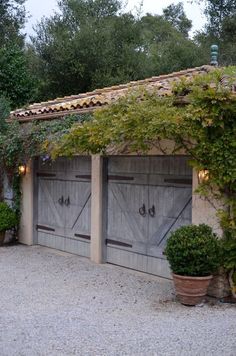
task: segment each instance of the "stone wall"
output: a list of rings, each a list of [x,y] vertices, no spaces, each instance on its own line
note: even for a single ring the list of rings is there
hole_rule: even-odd
[[[230,295],[230,287],[227,275],[223,270],[224,269],[220,269],[219,273],[218,273],[212,277],[214,278],[212,279],[208,289],[208,295],[217,298],[222,298]]]

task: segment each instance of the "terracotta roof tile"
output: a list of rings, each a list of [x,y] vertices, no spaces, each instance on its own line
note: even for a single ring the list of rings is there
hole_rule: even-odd
[[[203,73],[209,72],[214,67],[208,66],[203,66],[159,76],[156,76],[142,80],[136,81],[132,81],[126,84],[117,85],[101,89],[97,89],[91,92],[68,96],[45,102],[32,104],[25,108],[19,109],[11,112],[10,119],[17,119],[22,122],[27,121],[41,119],[53,119],[61,116],[65,116],[65,111],[72,113],[82,113],[92,111],[97,107],[107,104],[116,100],[120,97],[125,95],[129,89],[143,86],[157,89],[158,95],[163,96],[170,95],[172,91],[172,87],[174,83],[182,78],[190,78]]]

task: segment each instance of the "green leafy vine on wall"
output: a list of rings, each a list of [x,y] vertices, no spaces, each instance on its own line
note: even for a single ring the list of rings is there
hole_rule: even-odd
[[[31,159],[37,156],[43,156],[48,154],[48,150],[52,142],[55,144],[60,138],[64,134],[69,131],[73,124],[77,122],[81,123],[85,120],[89,120],[90,116],[86,115],[81,116],[71,115],[59,120],[47,121],[42,122],[38,121],[22,124],[16,121],[9,123],[5,120],[9,114],[7,110],[5,115],[1,115],[1,109],[6,103],[0,100],[0,171],[0,182],[1,200],[4,200],[4,193],[3,189],[4,179],[7,178],[13,191],[13,207],[16,212],[18,217],[18,221],[20,220],[21,206],[21,178],[18,172],[19,165],[26,164]]]
[[[61,155],[70,155],[81,153],[128,153],[135,152],[139,154],[146,153],[155,146],[164,153],[174,154],[184,150],[191,158],[191,165],[198,170],[209,170],[209,179],[199,186],[198,192],[211,201],[219,200],[222,208],[217,211],[224,234],[223,250],[225,251],[222,264],[232,273],[231,279],[233,292],[236,297],[236,174],[236,67],[230,67],[225,69],[217,69],[207,74],[198,76],[191,80],[184,80],[176,84],[171,97],[159,97],[155,89],[150,90],[134,89],[127,95],[111,105],[96,111],[94,115],[94,119],[82,125],[75,124],[67,134],[53,146],[52,153],[54,157]],[[176,143],[170,153],[163,143],[166,138]]]

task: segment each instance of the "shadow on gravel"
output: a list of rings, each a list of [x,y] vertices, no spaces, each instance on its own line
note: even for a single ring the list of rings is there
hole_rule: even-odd
[[[202,303],[195,306],[191,306],[183,305],[179,302],[177,297],[174,294],[173,297],[165,300],[161,300],[153,303],[152,308],[157,312],[161,310],[163,313],[163,311],[171,313],[174,311],[183,309],[188,310],[186,309],[192,310],[196,310],[200,308],[205,308],[213,310],[215,309],[222,310],[232,307],[232,303],[222,303],[222,301],[212,297],[206,296],[203,302]]]
[[[14,238],[15,239],[7,240],[1,245],[0,244],[0,248],[2,247],[6,248],[4,247],[10,247],[18,245],[20,245],[19,241],[18,240]]]

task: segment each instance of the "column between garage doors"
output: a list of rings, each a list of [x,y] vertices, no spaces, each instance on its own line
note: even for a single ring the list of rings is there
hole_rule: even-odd
[[[90,256],[91,260],[96,263],[101,263],[106,262],[105,240],[106,232],[106,218],[107,214],[106,209],[106,180],[107,170],[106,163],[106,159],[99,155],[92,155],[91,162],[91,233]]]

